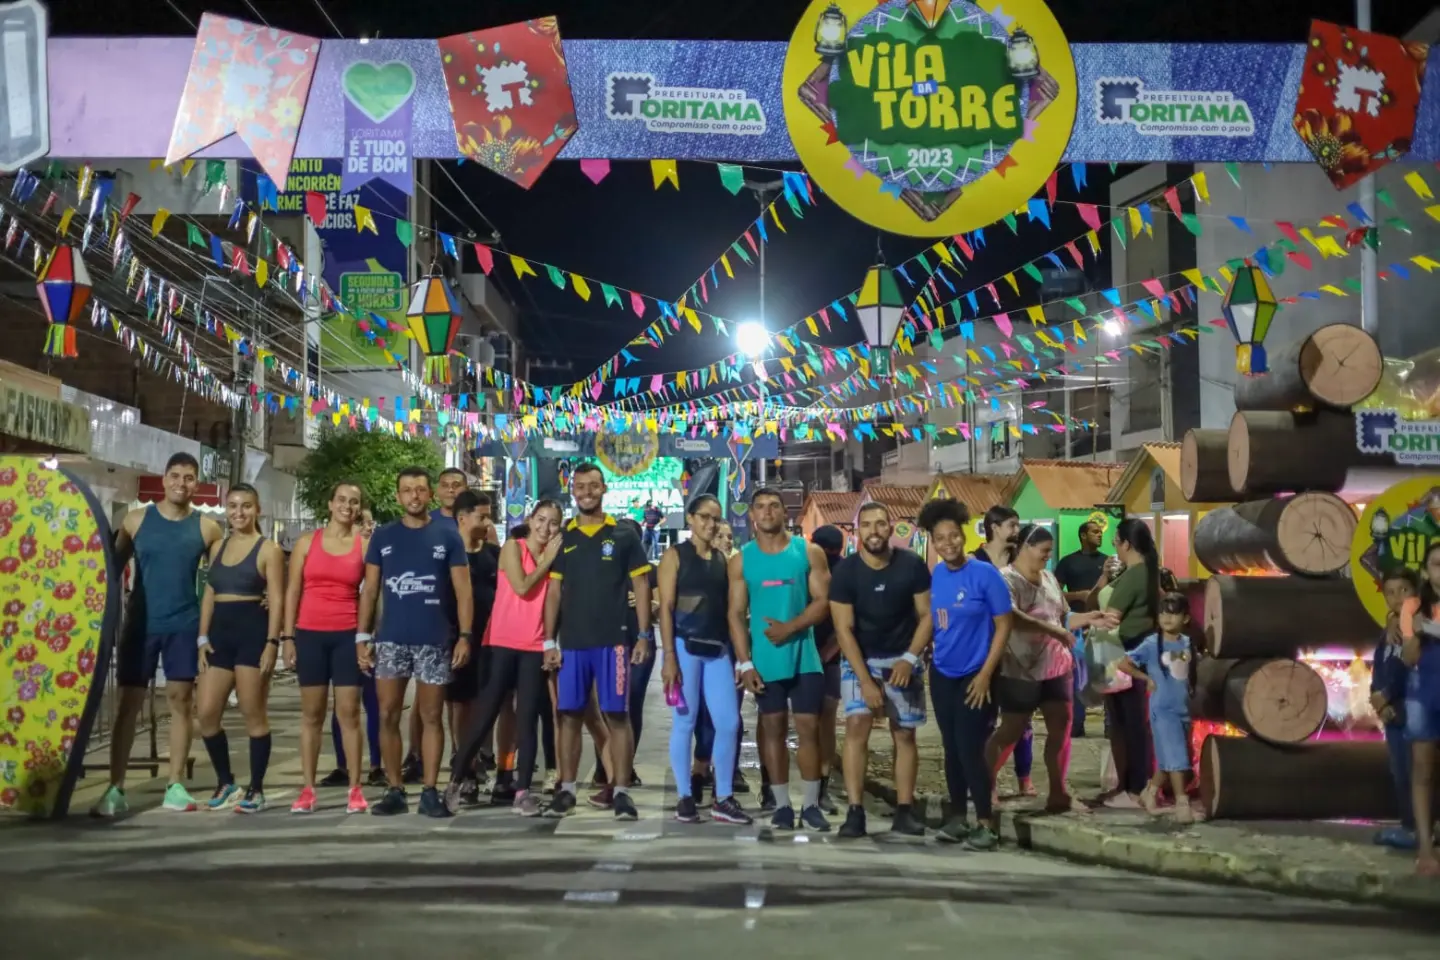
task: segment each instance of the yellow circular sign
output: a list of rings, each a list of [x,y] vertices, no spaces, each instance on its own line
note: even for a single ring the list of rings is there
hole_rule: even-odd
[[[1392,486],[1366,506],[1353,537],[1350,566],[1352,580],[1358,597],[1377,624],[1384,624],[1387,612],[1381,588],[1382,580],[1387,572],[1401,566],[1417,571],[1422,571],[1425,555],[1430,543],[1440,539],[1440,475],[1421,475]]]
[[[788,131],[807,172],[838,205],[863,222],[890,232],[920,237],[950,236],[991,224],[1023,206],[1058,167],[1071,135],[1077,102],[1075,68],[1069,45],[1055,17],[1041,0],[907,0],[813,0],[792,37],[785,60],[782,94]]]

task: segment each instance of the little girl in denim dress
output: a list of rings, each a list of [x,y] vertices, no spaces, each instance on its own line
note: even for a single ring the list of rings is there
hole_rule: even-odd
[[[1146,682],[1149,692],[1149,716],[1157,772],[1140,797],[1143,805],[1151,815],[1159,814],[1158,795],[1165,778],[1169,778],[1176,801],[1175,816],[1178,823],[1190,823],[1194,818],[1185,792],[1185,781],[1191,771],[1188,728],[1189,724],[1190,672],[1193,661],[1191,642],[1184,632],[1190,621],[1188,599],[1179,593],[1167,593],[1161,598],[1157,620],[1160,629],[1143,640],[1118,667],[1121,671]]]

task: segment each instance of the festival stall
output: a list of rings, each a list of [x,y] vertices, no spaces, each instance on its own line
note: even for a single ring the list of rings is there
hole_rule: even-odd
[[[841,530],[846,538],[846,553],[854,549],[854,532],[856,517],[864,495],[857,492],[815,491],[808,494],[801,512],[800,521],[801,532],[808,541],[816,530],[824,526],[833,526]]]
[[[982,525],[984,513],[992,507],[1009,503],[1019,475],[955,474],[939,474],[927,492],[925,500],[942,499],[957,499],[966,505],[972,519],[965,532],[965,551],[972,552],[984,543]],[[923,553],[931,565],[939,561],[926,542]],[[924,540],[924,532],[920,531],[920,537]]]
[[[1209,576],[1207,568],[1196,559],[1192,546],[1193,531],[1207,513],[1225,503],[1193,503],[1186,498],[1181,486],[1181,443],[1145,443],[1134,455],[1107,495],[1107,501],[1121,506],[1125,516],[1144,520],[1150,527],[1160,553],[1161,564],[1181,579],[1202,578]]]
[[[1078,528],[1107,503],[1110,491],[1125,469],[1125,464],[1104,461],[1024,460],[1008,505],[1018,513],[1022,521],[1036,523],[1050,530],[1056,539],[1055,555],[1057,559],[1079,549]]]

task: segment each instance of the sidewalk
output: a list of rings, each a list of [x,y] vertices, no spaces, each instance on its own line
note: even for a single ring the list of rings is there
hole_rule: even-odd
[[[1359,823],[1284,821],[1198,823],[1182,829],[1167,815],[1153,819],[1142,811],[1104,810],[1053,815],[1041,812],[1048,784],[1043,762],[1044,735],[1036,719],[1033,779],[1039,798],[1019,798],[1012,764],[1007,764],[999,779],[1002,839],[1035,852],[1163,876],[1250,887],[1276,892],[1432,911],[1440,906],[1440,884],[1415,878],[1412,856],[1372,845],[1373,825]],[[920,756],[916,803],[930,827],[942,824],[948,806],[939,731],[931,721],[918,731]],[[1108,745],[1101,735],[1103,719],[1093,711],[1087,724],[1091,737],[1073,741],[1069,778],[1072,793],[1078,800],[1099,794],[1101,759]],[[866,790],[872,797],[893,805],[891,742],[887,729],[877,728],[871,738]]]

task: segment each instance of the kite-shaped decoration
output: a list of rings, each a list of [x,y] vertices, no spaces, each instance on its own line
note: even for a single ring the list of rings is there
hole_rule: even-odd
[[[43,351],[49,356],[74,357],[78,355],[74,325],[80,318],[89,302],[92,290],[91,278],[80,254],[74,247],[61,244],[50,254],[39,273],[37,287],[40,302],[50,323]]]
[[[459,329],[463,313],[458,299],[443,278],[432,275],[422,279],[413,286],[407,317],[410,332],[426,356],[425,378],[428,383],[448,383],[452,380],[448,355]]]
[[[528,189],[577,131],[578,127],[558,25],[553,16],[438,39],[459,151],[466,157]]]
[[[1292,121],[1295,130],[1337,189],[1344,189],[1411,150],[1429,46],[1316,20],[1312,22],[1300,86]]]
[[[206,12],[201,19],[192,60],[166,156],[166,166],[179,161],[233,133],[238,134],[280,192],[284,190],[320,47],[318,39]]]

